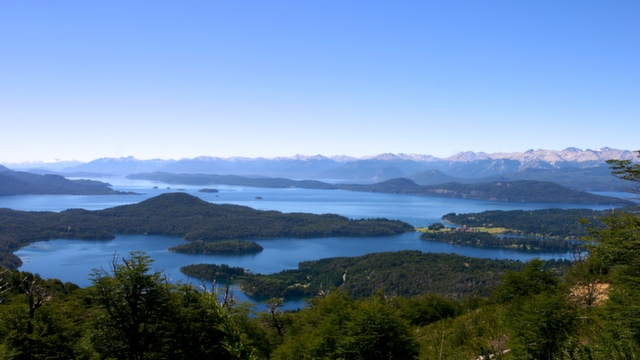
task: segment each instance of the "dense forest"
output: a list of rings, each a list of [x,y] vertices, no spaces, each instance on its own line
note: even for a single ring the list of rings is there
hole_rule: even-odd
[[[540,210],[514,210],[508,211],[494,210],[477,213],[458,214],[450,213],[443,216],[443,220],[459,226],[474,227],[500,227],[508,229],[512,233],[530,236],[555,237],[569,239],[578,239],[583,236],[587,235],[587,222],[592,226],[598,225],[600,219],[611,214],[611,210],[602,211],[587,209],[544,209]]]
[[[263,251],[263,247],[255,242],[251,241],[229,240],[227,241],[220,241],[210,242],[198,241],[180,245],[169,248],[169,251],[181,253],[204,254],[212,254],[255,253]]]
[[[428,232],[421,234],[420,238],[423,240],[443,242],[459,246],[470,246],[496,248],[509,248],[521,250],[536,251],[544,251],[573,252],[577,251],[582,247],[581,243],[557,239],[542,239],[527,237],[520,238],[518,237],[498,236],[485,232],[468,232],[456,231],[448,232]]]
[[[90,180],[69,180],[59,175],[41,175],[25,172],[4,170],[0,169],[0,196],[15,195],[101,195],[124,194],[134,194],[125,192],[116,191],[110,188],[110,184],[98,181]]]
[[[277,211],[262,211],[243,206],[212,204],[190,195],[182,193],[168,193],[135,204],[120,206],[103,210],[91,211],[79,209],[72,209],[60,212],[25,212],[0,208],[0,250],[13,251],[33,241],[53,239],[83,239],[88,240],[111,239],[117,234],[149,234],[178,236],[190,241],[201,240],[205,241],[237,239],[291,237],[303,238],[337,236],[380,236],[400,234],[414,229],[411,225],[397,220],[377,219],[351,220],[345,217],[333,214],[282,213]],[[15,268],[16,258],[6,254],[7,261],[0,264],[8,268]]]
[[[188,265],[180,268],[181,272],[193,278],[213,282],[220,280],[228,280],[232,278],[238,278],[242,276],[248,275],[244,268],[236,267],[231,267],[226,264],[217,265],[215,264],[196,264],[192,265]]]
[[[520,271],[524,263],[510,260],[497,260],[474,258],[451,254],[423,253],[419,251],[401,251],[397,252],[374,253],[356,257],[334,258],[301,262],[296,270],[287,270],[271,275],[251,274],[236,278],[244,292],[252,296],[265,297],[286,297],[295,296],[314,297],[320,293],[337,289],[345,290],[355,298],[362,298],[372,296],[382,288],[388,295],[399,296],[409,296],[429,294],[438,294],[453,298],[460,298],[468,294],[486,295],[498,284],[501,277],[508,271]],[[568,261],[554,261],[545,264],[545,269],[552,270],[561,273],[572,263]],[[218,268],[215,264],[199,264],[197,269]],[[213,277],[198,277],[191,271],[184,274],[213,281]]]

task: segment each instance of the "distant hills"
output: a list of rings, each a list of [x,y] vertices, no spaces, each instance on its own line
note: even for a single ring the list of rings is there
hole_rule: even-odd
[[[203,174],[232,175],[248,177],[271,177],[297,179],[338,180],[382,181],[397,178],[410,178],[420,185],[435,185],[453,181],[461,183],[478,183],[492,181],[521,180],[553,181],[573,189],[587,191],[621,191],[626,187],[625,182],[610,175],[606,160],[617,159],[638,161],[637,154],[631,151],[605,148],[587,150],[568,148],[560,151],[550,150],[530,150],[523,152],[505,153],[463,152],[447,158],[438,158],[430,155],[408,154],[388,154],[358,158],[343,156],[326,157],[321,155],[311,156],[297,155],[292,157],[260,158],[230,157],[226,158],[203,156],[190,159],[172,160],[139,160],[132,157],[118,158],[102,158],[87,163],[56,170],[60,174],[73,173],[77,174],[88,173],[123,175],[158,172],[181,174]]]
[[[356,184],[340,184],[341,189],[357,191],[390,193],[416,195],[438,196],[510,202],[562,203],[579,204],[623,205],[633,205],[634,203],[619,198],[596,195],[581,191],[573,190],[552,182],[535,181],[527,180],[487,182],[470,184],[450,183],[425,186],[418,185],[410,179],[398,178],[370,185]]]
[[[97,195],[126,194],[126,193],[111,189],[109,184],[98,181],[88,180],[70,180],[58,175],[41,175],[18,171],[14,171],[10,170],[5,167],[0,166],[0,196],[15,195]]]
[[[158,172],[149,174],[139,174],[129,175],[128,178],[133,179],[157,181],[170,184],[205,185],[225,185],[246,186],[266,188],[298,188],[332,190],[342,190],[428,196],[435,196],[476,199],[509,202],[525,202],[591,204],[618,205],[623,206],[635,204],[616,197],[602,196],[570,189],[553,182],[521,180],[511,181],[498,181],[468,184],[453,182],[424,186],[418,184],[412,180],[405,178],[397,178],[373,184],[332,184],[314,180],[294,180],[282,178],[251,178],[236,176],[228,176],[197,174],[174,174]]]

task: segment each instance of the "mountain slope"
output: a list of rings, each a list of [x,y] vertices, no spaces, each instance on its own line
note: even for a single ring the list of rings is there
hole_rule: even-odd
[[[126,194],[112,189],[109,184],[97,181],[89,180],[70,180],[58,175],[40,175],[17,171],[2,171],[0,174],[0,196],[15,195],[97,195]]]

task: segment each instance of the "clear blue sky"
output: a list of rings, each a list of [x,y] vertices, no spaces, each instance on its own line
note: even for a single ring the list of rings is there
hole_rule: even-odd
[[[549,149],[610,147],[633,150],[640,148],[640,1],[325,1],[53,1],[0,1],[0,162],[64,159],[90,160],[101,157],[180,158],[204,155],[263,157],[324,154],[361,156],[383,153],[419,153],[445,157],[464,150],[492,152]]]

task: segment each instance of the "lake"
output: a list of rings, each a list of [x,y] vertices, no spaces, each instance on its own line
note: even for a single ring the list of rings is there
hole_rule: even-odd
[[[154,259],[154,269],[162,270],[174,281],[191,281],[178,271],[181,266],[197,263],[222,263],[245,268],[258,273],[272,273],[297,267],[298,262],[331,257],[356,256],[374,252],[406,250],[419,250],[425,252],[454,253],[473,257],[526,260],[536,257],[543,259],[559,259],[570,258],[568,253],[523,252],[503,249],[484,249],[419,240],[419,233],[407,233],[401,235],[385,237],[298,239],[289,238],[264,240],[254,240],[264,247],[264,252],[247,255],[200,255],[171,253],[166,249],[185,242],[175,237],[139,235],[119,235],[112,241],[54,240],[34,243],[15,252],[25,263],[20,269],[86,286],[90,284],[89,275],[93,268],[108,268],[114,255],[127,256],[128,252],[136,250],[144,251]],[[262,210],[276,210],[284,212],[335,213],[352,218],[369,218],[380,217],[403,220],[415,226],[426,226],[441,219],[442,215],[453,212],[460,213],[479,212],[487,210],[501,210],[586,207],[582,205],[544,203],[510,203],[490,201],[357,192],[292,188],[272,189],[215,185],[220,193],[201,193],[197,191],[203,186],[169,185],[154,182],[119,178],[99,179],[111,183],[116,190],[137,192],[143,195],[76,196],[57,195],[43,196],[36,195],[0,197],[0,207],[31,211],[61,211],[70,208],[82,208],[93,210],[134,203],[168,192],[183,191],[213,203],[239,204]],[[296,308],[302,304],[301,300],[287,301],[287,308]],[[588,206],[593,209],[607,209],[609,206]],[[241,300],[247,297],[238,292]]]

